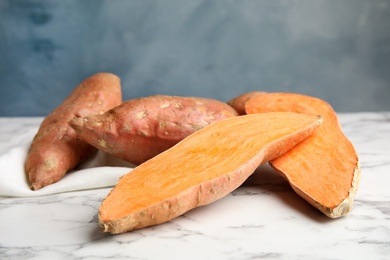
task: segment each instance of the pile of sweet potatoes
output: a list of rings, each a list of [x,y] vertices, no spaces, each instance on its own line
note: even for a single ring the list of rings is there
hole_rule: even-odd
[[[99,219],[102,230],[106,232],[117,233],[164,222],[182,214],[189,209],[209,203],[220,198],[239,186],[260,164],[270,161],[271,166],[286,179],[300,196],[329,217],[336,218],[344,215],[351,210],[360,178],[359,160],[352,144],[342,132],[336,114],[328,103],[317,98],[289,93],[274,93],[256,92],[244,93],[225,102],[207,98],[160,95],[141,97],[123,101],[119,76],[109,73],[98,73],[84,80],[64,101],[45,118],[32,142],[25,164],[25,168],[32,189],[36,190],[61,180],[64,175],[98,150],[102,151],[137,165],[135,170],[123,176],[104,201],[99,211]]]
[[[189,135],[206,126],[223,119],[238,116],[237,112],[230,105],[217,100],[198,97],[188,97],[157,95],[122,101],[121,85],[119,77],[110,73],[99,73],[86,79],[55,109],[44,119],[31,145],[25,166],[32,190],[36,190],[60,180],[64,175],[90,156],[98,149],[113,155],[137,165],[142,163],[173,146]]]

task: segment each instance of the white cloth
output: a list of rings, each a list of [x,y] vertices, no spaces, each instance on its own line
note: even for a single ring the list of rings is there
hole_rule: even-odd
[[[0,196],[17,197],[28,197],[39,196],[72,191],[110,187],[114,186],[122,175],[128,173],[133,169],[133,165],[124,161],[99,151],[91,158],[72,171],[68,173],[58,182],[47,186],[35,191],[31,190],[29,184],[24,168],[24,165],[30,144],[17,145],[13,147],[6,152],[0,153]]]

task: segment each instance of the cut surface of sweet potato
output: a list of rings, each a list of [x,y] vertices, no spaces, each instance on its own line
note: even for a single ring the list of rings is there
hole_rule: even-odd
[[[118,183],[103,201],[99,209],[99,221],[102,232],[120,233],[165,222],[183,214],[193,208],[207,204],[221,198],[241,185],[255,170],[259,165],[284,153],[309,136],[321,124],[322,120],[319,116],[285,112],[287,113],[270,113],[247,115],[225,119],[214,123],[192,134],[171,148],[138,166],[131,172],[121,177]]]
[[[302,197],[330,218],[337,218],[346,214],[352,209],[355,196],[360,179],[360,169],[358,156],[352,144],[342,131],[337,115],[331,106],[326,102],[317,98],[300,94],[290,93],[268,93],[260,92],[256,95],[253,95],[246,103],[245,108],[247,114],[276,112],[292,112],[309,114],[322,115],[324,122],[313,134],[295,147],[283,155],[271,161],[270,164],[289,181],[293,189]]]

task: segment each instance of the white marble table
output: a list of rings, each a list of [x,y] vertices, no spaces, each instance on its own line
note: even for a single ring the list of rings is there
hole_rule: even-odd
[[[361,159],[362,179],[356,198],[354,209],[346,216],[339,219],[329,219],[323,215],[295,194],[286,182],[268,167],[261,167],[246,184],[224,198],[214,203],[194,210],[168,223],[119,235],[102,234],[98,229],[97,210],[102,200],[110,189],[106,188],[30,198],[0,198],[0,259],[178,259],[385,259],[389,259],[390,249],[390,112],[375,113],[340,114],[340,119],[345,133],[355,145]],[[35,131],[42,118],[0,118],[0,151],[4,151],[16,142],[26,142],[26,140],[18,140],[16,136],[27,131]]]

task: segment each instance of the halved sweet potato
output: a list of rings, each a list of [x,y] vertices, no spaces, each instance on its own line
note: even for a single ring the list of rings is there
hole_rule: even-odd
[[[271,161],[270,164],[289,181],[293,189],[302,197],[330,218],[337,218],[346,214],[352,209],[355,196],[360,180],[360,169],[358,156],[350,140],[343,133],[337,115],[331,106],[326,102],[318,98],[299,94],[289,93],[268,93],[260,92],[248,99],[245,105],[246,114],[277,112],[293,112],[311,114],[315,115],[319,114],[323,116],[324,123],[309,137],[301,143],[285,154]]]
[[[224,196],[242,184],[255,170],[260,164],[279,156],[287,151],[309,136],[321,123],[321,118],[317,116],[285,112],[287,113],[265,113],[228,118],[214,123],[192,134],[171,148],[140,165],[131,172],[121,177],[118,183],[105,199],[99,209],[99,220],[102,232],[120,233],[165,222],[177,217],[191,209],[210,203]]]

